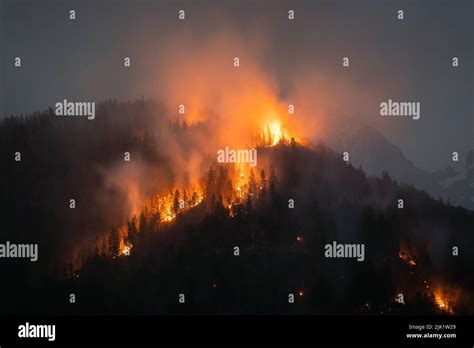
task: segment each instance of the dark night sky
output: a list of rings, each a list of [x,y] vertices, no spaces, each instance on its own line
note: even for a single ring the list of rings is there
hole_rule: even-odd
[[[473,41],[474,1],[392,1],[384,0],[362,1],[159,1],[98,1],[0,0],[0,66],[0,116],[30,112],[43,109],[65,98],[72,100],[100,100],[106,98],[131,99],[142,96],[155,97],[155,82],[150,77],[150,71],[159,68],[161,56],[168,53],[159,47],[177,32],[177,9],[184,8],[187,12],[186,26],[192,33],[192,44],[199,45],[202,39],[218,31],[223,20],[240,35],[251,40],[257,30],[268,37],[260,55],[265,69],[277,79],[281,93],[290,93],[307,70],[322,70],[326,75],[337,77],[334,83],[348,84],[351,96],[340,95],[334,109],[355,117],[376,128],[402,149],[406,156],[422,169],[433,170],[445,166],[452,151],[464,152],[474,148]],[[421,102],[421,119],[417,121],[407,120],[382,120],[378,114],[380,102],[389,98]],[[351,58],[350,72],[341,74],[340,61],[344,55]],[[134,69],[123,70],[123,56],[132,56]],[[296,9],[296,21],[289,23],[286,18],[288,8]],[[404,9],[406,18],[403,22],[396,21],[396,9]],[[451,66],[451,56],[460,57],[460,67],[455,71]],[[22,57],[22,69],[13,68],[13,58]],[[70,9],[76,9],[77,19],[71,22],[67,16]],[[362,98],[357,102],[359,93],[372,96],[373,103]],[[326,86],[314,85],[315,90]]]

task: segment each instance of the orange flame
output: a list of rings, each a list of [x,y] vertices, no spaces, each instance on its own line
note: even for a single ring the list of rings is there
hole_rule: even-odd
[[[403,260],[404,262],[408,264],[408,266],[412,267],[416,266],[416,263],[412,254],[409,249],[402,247],[401,248],[399,252],[399,258]]]
[[[285,139],[284,134],[282,130],[281,124],[277,121],[278,122],[274,122],[267,124],[267,126],[264,130],[263,134],[263,138],[265,142],[269,146],[274,146],[278,144],[281,140]]]
[[[120,255],[122,255],[126,256],[130,255],[130,252],[133,247],[133,245],[129,244],[124,244],[121,246]]]
[[[454,305],[458,302],[460,293],[458,289],[443,288],[439,286],[433,291],[434,302],[438,309],[443,312],[450,314],[454,314]]]
[[[186,189],[182,189],[177,197],[176,190],[170,190],[170,193],[166,195],[154,195],[145,205],[146,216],[147,218],[156,213],[160,213],[160,222],[172,222],[176,217],[176,213],[186,211],[196,206],[202,202],[203,198],[203,191],[195,187]]]

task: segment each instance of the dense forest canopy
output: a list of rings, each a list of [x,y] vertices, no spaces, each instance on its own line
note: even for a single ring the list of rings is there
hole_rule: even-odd
[[[466,251],[474,249],[474,212],[461,207],[455,207],[412,186],[397,182],[386,172],[380,177],[367,176],[364,170],[342,160],[342,156],[321,143],[313,145],[285,138],[258,145],[258,166],[253,168],[217,163],[205,142],[212,138],[212,123],[206,122],[189,124],[173,117],[158,103],[141,99],[133,102],[106,101],[100,104],[94,120],[55,117],[52,109],[24,117],[8,117],[0,125],[1,188],[0,203],[2,218],[1,240],[40,244],[39,262],[25,263],[10,260],[0,266],[8,281],[1,289],[1,305],[6,313],[137,313],[160,314],[189,313],[310,313],[314,314],[361,313],[473,313],[473,255]],[[324,245],[334,242],[366,244],[366,261],[328,259],[324,255]],[[68,306],[68,293],[80,293],[81,306],[76,309]],[[405,295],[405,305],[393,300],[400,291]],[[458,257],[451,256],[452,246],[462,247]],[[287,299],[290,292],[296,295],[295,305],[290,306]],[[186,294],[186,306],[180,306],[178,294]],[[132,155],[130,163],[123,161],[126,152]],[[70,198],[76,201],[76,209],[70,209]],[[17,152],[21,153],[21,162],[13,160]],[[22,304],[9,300],[21,296]],[[399,206],[398,199],[403,199],[403,210]]]

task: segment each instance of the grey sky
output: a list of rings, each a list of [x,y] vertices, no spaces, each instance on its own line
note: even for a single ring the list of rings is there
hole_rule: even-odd
[[[345,83],[352,88],[350,95],[337,96],[341,103],[333,107],[376,128],[402,149],[406,156],[422,169],[432,170],[445,166],[452,151],[464,152],[474,147],[473,42],[474,0],[393,1],[383,0],[359,1],[252,1],[248,0],[198,1],[106,0],[100,1],[0,0],[0,65],[0,116],[40,111],[64,98],[74,100],[100,100],[106,98],[131,99],[142,96],[153,97],[154,85],[149,74],[160,62],[160,44],[176,31],[177,9],[184,8],[187,12],[186,26],[191,28],[197,46],[202,38],[219,30],[219,23],[224,19],[242,35],[251,38],[258,27],[268,37],[268,46],[263,50],[266,69],[277,79],[282,95],[291,90],[307,70],[321,70],[334,75],[336,83]],[[383,120],[379,115],[379,102],[389,99],[421,102],[421,119],[417,121],[399,120]],[[341,74],[340,62],[343,55],[351,58],[350,73]],[[132,56],[134,68],[127,71],[122,68],[123,56]],[[286,16],[289,8],[296,10],[296,22],[287,21]],[[460,67],[455,71],[451,66],[452,56],[460,57]],[[13,58],[22,57],[22,69],[13,68]],[[67,12],[76,9],[78,19],[69,22]],[[405,21],[395,19],[397,9],[405,10]],[[368,100],[356,97],[365,90],[374,98]]]

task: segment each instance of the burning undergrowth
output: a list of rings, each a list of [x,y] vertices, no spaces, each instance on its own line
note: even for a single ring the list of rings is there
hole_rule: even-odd
[[[398,269],[396,275],[397,291],[393,300],[404,306],[414,307],[412,302],[420,303],[424,301],[427,307],[431,307],[434,313],[443,314],[455,314],[468,312],[472,305],[470,292],[462,288],[470,285],[463,280],[453,281],[450,273],[440,268],[430,260],[437,256],[429,253],[425,244],[420,240],[414,240],[410,241],[405,238],[400,242],[399,258],[402,263]],[[403,301],[396,297],[402,294]]]

